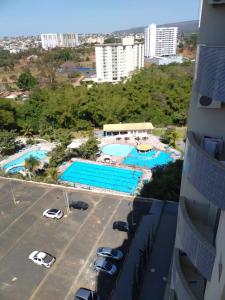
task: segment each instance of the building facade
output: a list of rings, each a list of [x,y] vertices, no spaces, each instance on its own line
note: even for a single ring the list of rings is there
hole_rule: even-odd
[[[177,41],[178,28],[176,27],[158,27],[154,24],[152,24],[145,28],[145,57],[166,56],[176,55]]]
[[[170,299],[187,300],[225,300],[225,163],[225,149],[224,145],[225,137],[225,31],[225,1],[215,1],[213,6],[213,1],[201,0],[201,7],[196,64],[192,95],[192,100],[190,105],[186,147],[182,179],[177,229],[173,261]]]
[[[42,48],[47,50],[48,49],[58,47],[68,47],[70,48],[78,46],[78,35],[75,33],[68,33],[64,34],[60,33],[54,33],[52,34],[41,34],[41,38]]]
[[[135,43],[133,37],[122,38],[122,43],[110,44],[106,44],[96,45],[95,49],[96,59],[96,66],[97,82],[116,82],[122,79],[131,75],[134,70],[140,69],[144,67],[144,45],[141,43]]]
[[[104,136],[124,135],[133,135],[135,136],[141,134],[147,134],[151,133],[154,128],[152,124],[153,123],[147,122],[145,123],[127,123],[111,124],[107,124],[103,125],[103,130]]]

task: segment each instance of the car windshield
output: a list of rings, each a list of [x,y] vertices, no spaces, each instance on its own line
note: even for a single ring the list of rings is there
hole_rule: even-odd
[[[112,267],[110,263],[108,261],[105,265],[105,269],[107,270],[111,270],[111,266]]]
[[[51,209],[50,208],[49,213],[57,213],[58,211],[58,209]]]
[[[53,257],[51,255],[47,254],[46,253],[46,257],[42,260],[46,263],[50,263],[52,261]]]

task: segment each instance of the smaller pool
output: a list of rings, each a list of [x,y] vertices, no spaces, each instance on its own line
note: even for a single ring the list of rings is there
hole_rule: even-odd
[[[135,147],[127,145],[119,144],[108,144],[102,148],[102,151],[104,154],[117,156],[126,157],[134,148]]]
[[[162,151],[154,150],[144,153],[139,152],[135,147],[131,152],[123,161],[124,164],[129,165],[133,165],[141,167],[152,168],[159,166],[165,165],[175,160],[166,152]]]
[[[29,152],[12,161],[11,161],[3,166],[3,169],[6,170],[11,167],[16,166],[17,166],[24,163],[24,161],[32,156],[39,160],[41,160],[47,157],[48,152],[43,150],[33,150]],[[18,169],[16,169],[16,168],[12,170],[12,173],[16,173],[20,171],[20,165]]]

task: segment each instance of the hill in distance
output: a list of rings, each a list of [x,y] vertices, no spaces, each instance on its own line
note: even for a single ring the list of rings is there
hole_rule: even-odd
[[[192,33],[196,33],[198,30],[198,20],[194,20],[190,21],[186,21],[182,22],[170,23],[166,24],[158,25],[158,27],[178,27],[179,34],[183,33],[186,36],[190,35]],[[121,30],[113,32],[115,34],[119,34],[126,33],[124,34],[138,33],[142,33],[144,32],[144,28],[148,26],[143,26],[141,27],[136,27],[124,30]]]

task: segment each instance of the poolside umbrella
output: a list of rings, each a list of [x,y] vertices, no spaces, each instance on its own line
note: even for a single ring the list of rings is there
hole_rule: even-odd
[[[141,144],[137,146],[137,150],[141,152],[147,152],[151,150],[152,150],[153,146],[152,148],[152,145],[148,144]]]

